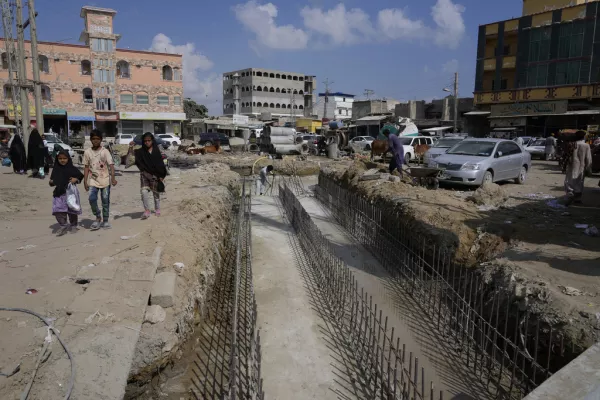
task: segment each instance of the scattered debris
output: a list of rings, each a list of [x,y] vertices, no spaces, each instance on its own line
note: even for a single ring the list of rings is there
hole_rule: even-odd
[[[18,248],[16,249],[20,251],[23,250],[28,250],[36,247],[38,246],[34,245],[28,244],[30,245],[26,245]]]
[[[123,240],[128,240],[136,238],[139,234],[138,232],[137,234],[129,236],[121,236],[120,239]]]
[[[96,312],[87,317],[84,322],[87,324],[91,324],[97,317],[98,322],[101,323],[105,321],[114,322],[114,317],[116,316],[112,313],[103,314],[98,311],[96,311]]]
[[[539,192],[540,193],[533,193],[525,195],[524,197],[534,200],[537,199],[544,200],[555,199],[555,196],[550,195]]]
[[[546,204],[550,207],[554,209],[566,209],[567,207],[559,202],[557,199],[553,199],[546,202]]]
[[[498,185],[493,183],[489,184],[486,184],[477,189],[474,193],[466,198],[466,200],[474,203],[480,206],[484,206],[493,207],[497,208],[503,205],[508,201],[509,197],[505,190]]]
[[[152,324],[157,324],[155,323],[163,322],[166,318],[166,311],[159,305],[154,305],[147,307],[145,315],[144,322],[148,322]]]
[[[90,280],[88,279],[77,279],[75,282],[76,284],[85,285],[90,283]]]
[[[562,293],[571,296],[581,296],[585,293],[580,290],[572,287],[567,286],[563,286],[559,285],[558,287],[562,289]]]
[[[29,295],[31,294],[35,294],[38,293],[38,290],[31,288],[29,289],[26,290],[28,291],[24,292]]]
[[[7,251],[0,251],[0,257],[1,257],[5,254],[9,252]]]
[[[10,377],[14,375],[18,372],[20,371],[20,364],[19,364],[9,372],[0,372],[0,376]]]
[[[185,266],[184,264],[180,262],[177,262],[173,264],[173,266],[177,272],[181,274],[182,273]]]

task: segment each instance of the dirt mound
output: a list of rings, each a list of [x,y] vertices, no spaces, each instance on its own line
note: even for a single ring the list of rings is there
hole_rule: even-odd
[[[466,200],[474,203],[480,206],[494,207],[498,207],[502,206],[506,204],[509,198],[508,193],[502,188],[498,185],[494,183],[490,183],[482,186],[475,191],[472,195],[467,197]]]
[[[445,248],[454,253],[455,260],[462,265],[474,266],[483,261],[487,261],[506,249],[510,234],[509,228],[482,224],[479,226],[469,223],[480,215],[476,205],[470,202],[465,202],[463,196],[455,192],[443,190],[432,191],[403,181],[391,181],[386,173],[381,174],[381,179],[361,181],[363,174],[374,166],[370,163],[356,161],[336,164],[324,169],[324,174],[333,179],[345,188],[358,193],[382,207],[391,208],[400,212],[404,221],[410,225],[410,230],[427,238],[438,247]]]

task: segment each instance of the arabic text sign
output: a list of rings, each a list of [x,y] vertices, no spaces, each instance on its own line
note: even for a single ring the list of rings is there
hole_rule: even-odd
[[[567,101],[544,101],[540,102],[516,103],[510,104],[492,105],[491,110],[491,116],[508,116],[535,115],[559,114],[563,114],[567,112]]]

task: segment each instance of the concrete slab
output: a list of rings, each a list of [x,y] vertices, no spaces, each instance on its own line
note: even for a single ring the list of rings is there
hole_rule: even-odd
[[[80,267],[75,279],[105,280],[110,280],[114,278],[119,266],[118,262],[113,261],[108,263],[90,264]]]
[[[164,308],[168,308],[173,306],[175,297],[176,284],[177,274],[174,272],[168,271],[170,272],[163,272],[156,275],[153,284],[150,295],[150,301],[151,305],[159,305]]]

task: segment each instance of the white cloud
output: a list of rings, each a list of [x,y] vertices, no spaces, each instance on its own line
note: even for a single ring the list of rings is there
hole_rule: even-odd
[[[149,50],[159,52],[177,54],[182,54],[184,96],[191,98],[207,107],[211,113],[215,113],[220,114],[222,110],[222,81],[221,77],[213,73],[207,75],[205,71],[209,70],[215,65],[208,57],[198,51],[193,43],[189,42],[182,45],[174,45],[169,37],[162,33],[158,33],[153,39]]]
[[[456,59],[452,59],[442,65],[442,72],[447,73],[451,73],[458,72],[459,65],[459,61]]]
[[[357,8],[346,10],[345,5],[340,3],[334,8],[327,11],[317,8],[304,7],[301,11],[305,27],[309,30],[324,35],[329,36],[334,44],[338,45],[345,44],[353,44],[365,41],[374,36],[375,32],[368,14],[362,10]]]
[[[275,20],[278,14],[277,8],[273,3],[260,4],[253,0],[251,0],[244,4],[239,4],[233,7],[236,18],[242,23],[246,29],[256,35],[256,41],[261,45],[268,48],[279,50],[297,50],[306,48],[308,43],[308,35],[301,29],[297,28],[292,25],[286,25],[278,26]]]
[[[261,4],[255,0],[251,0],[246,3],[236,5],[233,9],[237,19],[251,32],[256,35],[256,42],[264,47],[275,49],[297,50],[307,48],[310,39],[313,44],[319,45],[321,38],[333,45],[350,45],[358,43],[392,40],[411,40],[432,41],[440,47],[456,48],[464,36],[465,30],[463,15],[465,8],[456,4],[451,0],[437,0],[431,11],[432,22],[426,23],[420,19],[411,18],[406,9],[393,8],[380,10],[372,20],[368,13],[359,8],[347,9],[342,2],[328,10],[315,6],[305,6],[300,13],[304,24],[303,28],[287,25],[278,26],[275,21],[279,11],[273,3]]]
[[[465,33],[465,26],[462,14],[465,10],[464,6],[452,3],[452,0],[437,0],[437,2],[432,8],[431,14],[433,19],[437,26],[435,34],[435,43],[442,47],[446,46],[454,49],[458,46]]]

